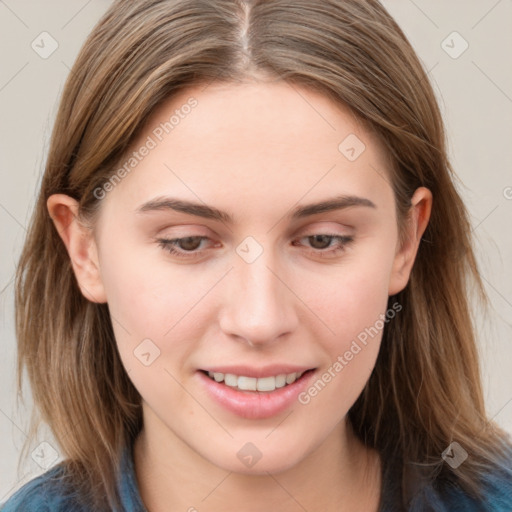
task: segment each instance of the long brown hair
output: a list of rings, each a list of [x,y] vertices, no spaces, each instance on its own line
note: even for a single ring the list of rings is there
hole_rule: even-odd
[[[117,351],[107,304],[90,303],[81,293],[64,246],[47,211],[46,202],[51,193],[65,193],[79,201],[81,216],[91,219],[101,204],[93,191],[108,180],[156,107],[182,89],[201,82],[232,82],[263,76],[313,89],[346,106],[375,133],[389,150],[400,230],[416,188],[423,185],[432,191],[434,200],[430,222],[423,237],[407,288],[389,300],[401,303],[403,310],[385,329],[376,366],[364,390],[348,414],[356,433],[367,445],[397,457],[404,486],[418,478],[410,469],[416,465],[429,468],[429,477],[445,477],[476,497],[481,489],[480,475],[497,461],[505,434],[486,419],[469,295],[475,289],[485,307],[486,299],[472,247],[471,230],[466,209],[455,187],[456,178],[447,157],[443,121],[429,79],[403,32],[377,0],[239,0],[116,0],[96,26],[85,43],[69,75],[60,104],[40,192],[16,275],[16,322],[18,341],[18,390],[21,395],[23,368],[27,370],[36,406],[26,447],[39,427],[38,411],[59,442],[71,482],[89,499],[94,509],[117,504],[115,476],[122,449],[134,440],[142,425],[141,399],[125,371]],[[444,464],[440,454],[455,440],[471,455],[456,471]]]

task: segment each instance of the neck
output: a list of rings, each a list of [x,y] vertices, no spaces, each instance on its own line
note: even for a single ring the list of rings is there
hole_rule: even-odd
[[[148,512],[163,512],[169,510],[196,512],[206,509],[210,512],[240,509],[249,512],[278,509],[282,512],[295,512],[301,509],[310,512],[377,512],[380,498],[381,480],[380,458],[376,452],[365,447],[355,436],[347,421],[342,420],[318,448],[292,468],[275,474],[257,475],[240,474],[224,470],[209,462],[167,430],[165,436],[143,429],[134,444],[134,466],[141,496]]]

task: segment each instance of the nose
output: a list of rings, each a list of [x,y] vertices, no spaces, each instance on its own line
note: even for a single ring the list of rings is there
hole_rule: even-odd
[[[297,300],[288,283],[289,279],[289,272],[285,272],[277,264],[276,258],[271,255],[271,251],[264,251],[254,262],[248,263],[241,259],[237,260],[233,269],[228,276],[229,284],[226,288],[226,294],[223,306],[220,311],[219,323],[223,332],[229,336],[243,341],[253,347],[263,348],[295,330],[298,322],[295,304]]]

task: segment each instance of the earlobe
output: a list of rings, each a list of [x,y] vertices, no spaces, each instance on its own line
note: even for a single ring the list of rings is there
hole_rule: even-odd
[[[72,267],[83,295],[92,302],[102,303],[106,302],[106,296],[100,274],[98,255],[96,244],[91,229],[80,222],[78,215],[78,204],[76,200],[64,194],[52,194],[47,201],[47,208],[59,235],[65,246],[71,261]]]
[[[421,239],[429,222],[432,205],[432,193],[426,187],[420,187],[415,192],[411,200],[411,206],[405,235],[405,239],[401,246],[397,248],[390,277],[388,295],[391,296],[400,292],[405,288],[409,280]]]

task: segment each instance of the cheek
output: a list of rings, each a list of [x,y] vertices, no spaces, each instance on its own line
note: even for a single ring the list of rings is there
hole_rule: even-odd
[[[192,340],[197,339],[198,312],[194,307],[204,293],[203,287],[194,288],[179,271],[170,271],[169,266],[148,265],[134,250],[128,255],[119,255],[114,250],[101,262],[104,273],[104,284],[109,306],[115,338],[122,362],[133,384],[145,402],[155,411],[162,411],[162,404],[171,403],[186,416],[192,413],[191,404],[186,400],[179,383],[183,381],[189,358],[195,347]]]
[[[326,274],[321,278],[317,275],[312,275],[310,280],[305,282],[303,286],[303,292],[309,304],[313,305],[312,309],[323,322],[325,326],[323,339],[331,339],[332,349],[342,350],[347,342],[356,337],[364,330],[374,325],[386,309],[388,300],[388,287],[391,265],[391,258],[378,258],[372,256],[368,258],[361,257],[342,266],[337,271]]]
[[[177,339],[183,340],[188,338],[182,332],[187,323],[179,321],[193,305],[195,295],[186,284],[183,277],[176,271],[171,275],[168,267],[161,267],[153,261],[148,261],[147,252],[138,251],[118,239],[116,244],[105,245],[100,262],[103,281],[115,335],[121,357],[128,371],[134,367],[134,371],[149,360],[154,361],[151,366],[158,367],[169,343]],[[178,343],[172,347],[179,354],[181,349]],[[142,357],[140,353],[149,354]]]
[[[379,352],[383,329],[390,319],[386,317],[386,309],[388,305],[388,282],[392,260],[392,255],[386,258],[385,253],[377,251],[366,258],[362,257],[357,261],[348,262],[344,268],[326,278],[322,282],[316,281],[316,293],[309,292],[308,302],[315,305],[314,311],[324,324],[319,326],[315,339],[326,355],[320,374],[299,400],[304,405],[312,404],[318,414],[330,415],[333,411],[332,404],[338,404],[335,416],[341,419],[359,396],[372,372]]]
[[[190,281],[188,274],[182,270],[184,267],[169,265],[164,256],[159,254],[157,259],[154,252],[162,249],[155,248],[139,247],[119,240],[119,243],[105,246],[100,263],[103,282],[111,314],[117,323],[125,327],[126,331],[157,339],[161,339],[172,330],[178,319],[193,307],[194,302],[199,299],[202,288],[195,287]]]

